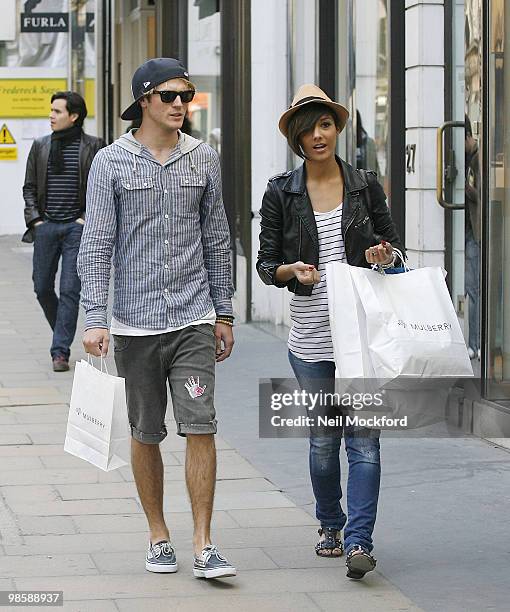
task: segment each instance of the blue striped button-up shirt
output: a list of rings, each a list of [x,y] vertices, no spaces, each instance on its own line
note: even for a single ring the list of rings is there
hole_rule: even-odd
[[[162,329],[181,326],[201,318],[214,307],[217,314],[232,314],[231,300],[233,293],[231,277],[230,235],[221,193],[220,165],[217,153],[208,145],[181,133],[176,147],[165,164],[161,165],[129,132],[109,146],[99,151],[94,159],[88,179],[86,221],[78,257],[78,271],[82,285],[81,300],[86,312],[86,329],[97,327],[107,328],[107,303],[112,254],[114,266],[114,288],[113,315],[119,321],[130,326],[148,329]]]

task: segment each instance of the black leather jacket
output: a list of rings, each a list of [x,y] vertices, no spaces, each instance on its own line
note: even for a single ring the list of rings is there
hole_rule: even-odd
[[[41,220],[46,204],[47,167],[51,144],[51,135],[47,135],[34,140],[27,161],[25,180],[23,187],[23,196],[25,203],[24,216],[27,229],[21,240],[28,243],[33,242],[33,235],[32,231],[34,222]],[[92,161],[98,150],[105,146],[105,142],[99,138],[82,133],[79,154],[80,159],[79,170],[79,187],[80,207],[83,215],[85,207],[87,180]]]
[[[298,295],[311,295],[314,285],[303,285],[293,278],[286,283],[277,282],[274,275],[278,266],[298,261],[319,266],[319,248],[317,228],[311,203],[306,190],[305,164],[295,170],[278,175],[270,179],[262,201],[261,216],[260,247],[256,266],[260,277],[265,284],[283,287]],[[355,266],[370,267],[365,258],[365,250],[384,239],[405,253],[386,202],[386,197],[375,173],[355,170],[352,166],[337,157],[344,179],[344,200],[341,226],[345,247],[347,263]],[[398,257],[395,266],[402,265]]]

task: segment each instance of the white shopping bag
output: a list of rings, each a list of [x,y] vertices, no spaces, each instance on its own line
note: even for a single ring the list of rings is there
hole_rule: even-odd
[[[117,377],[97,369],[89,362],[83,360],[76,363],[64,450],[95,465],[103,470],[108,471],[127,465],[129,461],[129,445],[130,435],[127,417],[125,383],[123,378]]]
[[[474,376],[463,336],[444,278],[442,268],[430,267],[414,270],[401,274],[382,275],[373,270],[335,262],[326,265],[328,297],[333,344],[338,377],[347,379],[358,378],[391,380],[404,377],[416,378],[456,378]]]

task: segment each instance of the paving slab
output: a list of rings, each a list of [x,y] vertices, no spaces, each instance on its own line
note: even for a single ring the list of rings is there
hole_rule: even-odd
[[[10,590],[14,588],[14,583],[12,579],[0,578],[0,590]]]
[[[226,493],[216,496],[214,505],[217,510],[224,510],[250,508],[280,508],[293,507],[293,503],[279,491],[247,491],[239,493]],[[165,510],[180,511],[191,509],[188,497],[183,495],[165,496],[164,506]]]
[[[28,435],[21,433],[16,434],[16,433],[11,434],[7,434],[0,432],[0,446],[9,445],[32,444],[32,440]]]
[[[51,394],[57,393],[55,389],[49,386],[44,386],[29,388],[25,386],[17,388],[13,387],[11,388],[0,388],[0,397],[19,397],[24,398],[32,396]],[[0,370],[4,372],[3,366],[3,362],[4,361],[0,360]]]
[[[6,557],[15,555],[22,556],[30,556],[34,550],[44,555],[71,553],[79,553],[85,550],[89,553],[116,551],[145,551],[147,543],[147,533],[126,533],[122,534],[116,533],[44,535],[32,535],[24,537],[24,546],[17,547],[13,546],[4,546]]]
[[[36,413],[32,412],[31,414],[17,414],[15,418],[16,418],[16,423],[24,425],[31,424],[40,424],[44,423],[59,424],[67,425],[67,420],[68,416],[67,411],[65,413],[55,412],[50,414],[48,413],[44,414]]]
[[[0,455],[0,463],[1,469],[9,471],[14,470],[24,470],[41,469],[45,467],[41,460],[38,456],[15,456],[7,457],[5,456],[1,457]]]
[[[45,445],[36,445],[14,445],[4,446],[0,445],[0,458],[7,457],[19,457],[38,456],[42,457],[54,455],[64,457],[63,449],[61,444]],[[0,463],[1,465],[1,458]]]
[[[139,497],[134,483],[119,482],[117,483],[105,483],[83,484],[77,485],[73,484],[67,485],[55,485],[56,490],[58,491],[59,495],[62,500],[77,500],[135,498]]]
[[[143,568],[139,573],[119,575],[90,575],[85,578],[78,576],[66,576],[39,578],[15,578],[15,585],[18,590],[63,590],[65,598],[71,600],[110,600],[124,598],[139,599],[156,595],[166,598],[169,603],[175,597],[188,597],[192,594],[209,594],[207,585],[193,577],[190,572],[180,572],[169,575],[157,574],[151,574]],[[140,610],[150,611],[150,607],[141,604]]]
[[[15,415],[7,414],[0,414],[0,425],[13,424],[19,423],[18,422]]]
[[[118,612],[118,608],[114,601],[97,600],[83,601],[66,601],[64,598],[64,605],[61,612]],[[32,608],[29,612],[33,612]]]
[[[413,604],[408,598],[392,589],[387,591],[378,592],[374,592],[363,590],[364,585],[360,585],[359,590],[355,592],[342,593],[340,599],[336,593],[311,593],[309,596],[319,608],[321,610],[330,612],[337,609],[340,603],[342,609],[351,610],[358,609],[361,599],[365,610],[377,612],[423,612],[422,609]]]
[[[95,499],[122,498],[137,498],[138,494],[134,482],[117,483],[66,485],[54,485],[62,500]],[[249,479],[219,480],[216,485],[216,494],[215,498],[221,505],[224,495],[248,492],[274,491],[277,487],[263,478]],[[187,498],[187,491],[185,483],[181,481],[177,481],[166,487],[166,494],[169,504],[173,504],[175,497],[182,498]]]
[[[313,612],[321,609],[305,594],[296,594],[292,593],[265,595],[250,595],[246,596],[234,594],[219,594],[215,593],[207,596],[187,598],[171,598],[172,611],[179,612],[215,611],[230,612]],[[169,612],[169,600],[164,598],[150,598],[142,602],[140,599],[127,599],[115,600],[120,612],[138,612],[142,609],[151,610],[151,612]],[[141,608],[142,604],[146,607]]]
[[[300,508],[286,508],[284,512],[277,508],[265,508],[236,510],[232,509],[228,511],[228,514],[233,517],[238,524],[242,527],[250,528],[257,527],[278,527],[301,526],[316,526],[317,521],[306,512]]]
[[[11,510],[17,514],[27,516],[66,516],[84,514],[114,514],[133,513],[137,514],[141,512],[141,508],[135,500],[127,499],[115,499],[111,500],[91,500],[69,501],[42,502],[36,505],[27,503],[16,503],[11,506]]]
[[[78,533],[78,531],[72,517],[60,516],[18,516],[16,519],[21,535],[44,535],[53,534],[57,535]]]
[[[53,415],[57,414],[62,415],[67,415],[69,410],[69,405],[58,402],[56,402],[49,404],[42,404],[22,405],[9,407],[8,409],[4,408],[6,410],[10,413],[29,416],[32,415]]]
[[[52,502],[58,500],[60,497],[56,489],[51,485],[32,485],[28,486],[6,486],[2,487],[2,493],[7,503],[11,506],[18,503],[27,503],[29,502],[35,505],[42,502]]]
[[[82,483],[111,482],[122,482],[122,475],[117,471],[105,472],[89,467],[82,469],[62,469],[8,470],[2,471],[2,484],[7,485],[17,486],[24,485],[51,484]]]
[[[18,578],[43,576],[47,577],[52,576],[67,576],[71,575],[84,576],[98,574],[97,568],[94,564],[89,554],[33,554],[34,548],[31,555],[13,555],[0,557],[0,574],[5,577]]]
[[[263,550],[273,561],[279,568],[286,569],[300,569],[321,567],[330,568],[335,567],[338,571],[340,575],[345,574],[346,570],[345,565],[345,557],[331,558],[318,557],[315,552],[314,544],[311,543],[306,546],[286,546],[284,542],[283,545],[264,547]],[[317,534],[315,540],[319,539]]]
[[[217,468],[217,477],[219,480],[251,478],[259,478],[262,474],[246,462],[238,465],[219,464]],[[176,466],[167,466],[164,473],[164,477],[165,481],[171,481],[175,480],[182,481],[184,477],[184,466],[180,465]],[[131,468],[120,468],[118,471],[127,482],[134,480]]]
[[[140,532],[146,534],[148,530],[146,516],[142,513],[138,514],[124,515],[89,515],[71,516],[73,523],[76,527],[78,533],[131,533]],[[171,512],[166,512],[165,516],[168,527],[172,532],[175,530],[186,530],[191,533],[193,523],[191,514],[188,512],[177,513]],[[234,529],[239,527],[236,521],[225,511],[214,511],[212,521],[212,529],[214,534],[218,529]]]

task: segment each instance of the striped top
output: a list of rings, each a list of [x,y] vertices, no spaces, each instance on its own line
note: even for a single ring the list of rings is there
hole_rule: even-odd
[[[344,243],[341,230],[342,212],[341,204],[331,211],[324,213],[315,212],[319,243],[319,259],[318,270],[321,276],[321,281],[315,285],[310,296],[302,296],[294,295],[291,300],[290,307],[292,326],[289,334],[288,345],[289,350],[297,357],[305,361],[314,362],[327,360],[334,361],[333,349],[329,319],[328,304],[325,267],[328,262],[342,262],[346,260]]]
[[[202,318],[214,308],[217,314],[232,315],[232,295],[230,233],[221,192],[220,160],[217,153],[208,145],[182,133],[177,144],[164,164],[159,163],[147,148],[128,133],[97,153],[92,164],[87,185],[87,216],[77,262],[78,273],[82,282],[81,300],[86,312],[86,329],[94,327],[107,328],[107,306],[112,257],[114,268],[113,316],[117,322],[134,328],[161,330],[180,327]]]
[[[79,196],[79,153],[81,138],[80,136],[66,145],[62,144],[62,154],[64,162],[64,171],[60,174],[55,174],[50,156],[47,168],[47,187],[46,198],[45,217],[52,221],[61,222],[73,221],[81,215]]]

